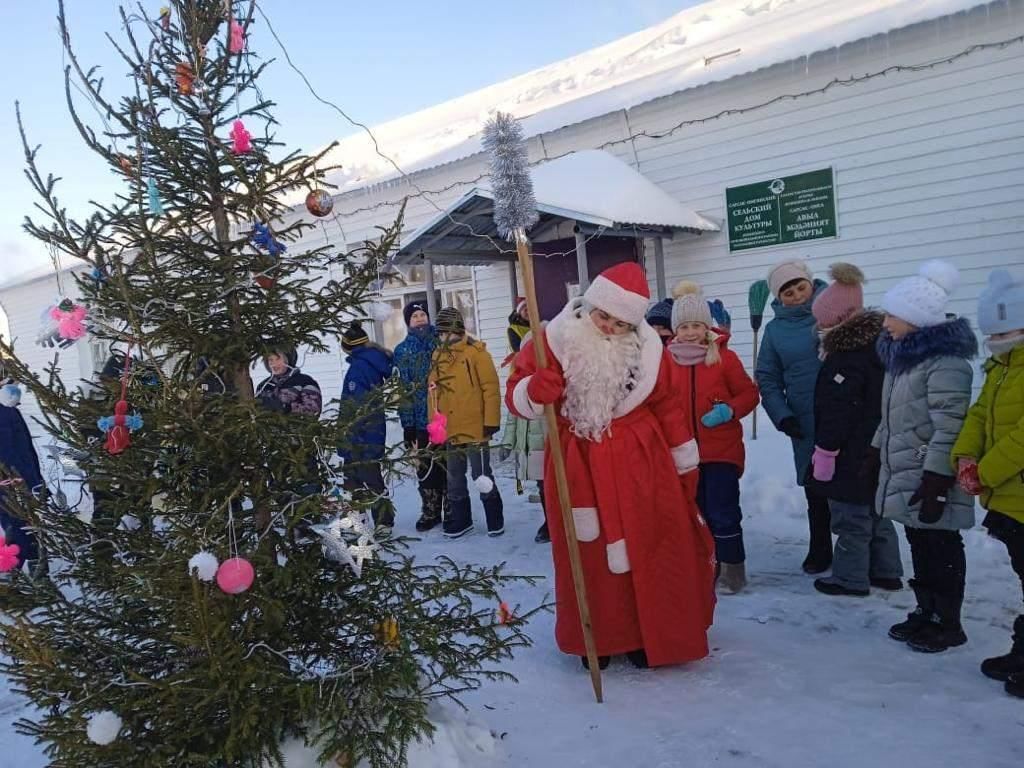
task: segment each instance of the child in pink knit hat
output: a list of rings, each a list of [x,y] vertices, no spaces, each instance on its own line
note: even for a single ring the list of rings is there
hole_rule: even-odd
[[[875,348],[884,320],[883,313],[864,310],[863,288],[864,277],[859,267],[839,262],[829,269],[833,282],[817,296],[811,310],[818,324],[822,365],[817,378],[814,400],[814,450],[806,486],[828,499],[832,531],[837,537],[830,577],[816,579],[814,586],[821,593],[836,596],[868,596],[870,586],[895,591],[903,587],[898,538],[892,521],[874,515],[874,497],[878,479],[875,461],[871,461],[871,442],[880,420],[884,371]]]

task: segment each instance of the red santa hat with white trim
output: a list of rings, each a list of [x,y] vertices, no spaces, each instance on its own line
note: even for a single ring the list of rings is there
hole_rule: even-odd
[[[650,299],[650,292],[645,273],[638,263],[625,262],[610,267],[597,276],[587,289],[583,296],[584,301],[591,306],[602,310],[622,321],[638,326],[644,322]]]

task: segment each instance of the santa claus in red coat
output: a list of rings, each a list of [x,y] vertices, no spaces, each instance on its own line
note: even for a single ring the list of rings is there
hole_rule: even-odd
[[[595,279],[582,298],[571,302],[548,325],[540,340],[547,345],[549,368],[538,370],[533,340],[525,344],[515,360],[514,371],[507,384],[506,403],[515,414],[526,419],[542,419],[544,404],[555,404],[565,458],[573,517],[578,537],[598,655],[603,667],[611,655],[627,654],[636,666],[662,666],[703,658],[708,652],[706,632],[712,622],[714,602],[714,544],[694,501],[699,459],[685,404],[670,384],[671,366],[657,333],[643,321],[650,295],[643,269],[633,262],[610,267]],[[556,641],[563,653],[586,656],[558,495],[549,492],[547,502],[556,580]],[[545,477],[555,477],[550,450],[545,455]]]

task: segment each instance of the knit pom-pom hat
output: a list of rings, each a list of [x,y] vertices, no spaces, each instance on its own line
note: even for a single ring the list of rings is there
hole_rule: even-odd
[[[864,275],[858,267],[852,264],[840,262],[830,266],[830,276],[833,282],[819,293],[812,306],[812,313],[821,329],[832,329],[864,309],[863,291]]]

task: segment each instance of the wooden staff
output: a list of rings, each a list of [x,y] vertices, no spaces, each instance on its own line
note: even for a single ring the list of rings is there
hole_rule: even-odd
[[[585,579],[573,515],[563,451],[560,439],[556,410],[553,404],[545,404],[544,413],[548,435],[548,444],[555,472],[555,477],[571,569],[591,680],[597,703],[603,702],[602,681],[587,596]],[[516,238],[517,255],[523,278],[537,368],[542,369],[548,367],[546,344],[543,337],[533,271],[533,264],[527,239],[524,235]]]

